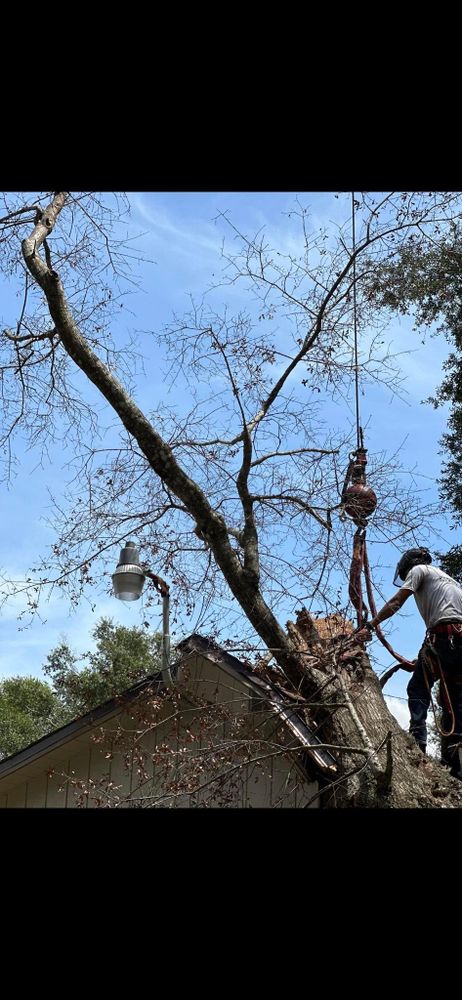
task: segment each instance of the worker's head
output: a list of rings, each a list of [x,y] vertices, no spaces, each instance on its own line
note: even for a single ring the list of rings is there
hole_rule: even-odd
[[[397,564],[393,581],[395,586],[401,587],[407,575],[411,569],[418,565],[432,563],[432,558],[428,549],[424,547],[417,547],[404,552]]]

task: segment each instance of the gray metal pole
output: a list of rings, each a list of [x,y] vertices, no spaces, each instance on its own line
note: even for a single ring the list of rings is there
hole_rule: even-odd
[[[162,650],[162,662],[161,671],[163,680],[167,687],[173,687],[174,683],[170,669],[170,642],[169,619],[169,585],[160,577],[144,566],[140,567],[138,548],[134,542],[130,541],[122,549],[118,565],[112,577],[115,595],[124,600],[134,600],[140,597],[145,577],[149,578],[154,583],[156,590],[162,595],[163,609]],[[126,585],[123,587],[124,579]]]
[[[143,567],[144,574],[152,580],[158,592],[162,595],[163,609],[162,651],[162,665],[161,670],[163,679],[167,687],[174,687],[174,682],[170,669],[170,642],[169,619],[169,605],[170,601],[169,588],[168,584],[161,578],[149,570]]]
[[[169,621],[169,592],[163,594],[163,623],[162,646],[162,676],[164,681],[168,687],[173,687],[174,685],[170,670],[170,644]]]

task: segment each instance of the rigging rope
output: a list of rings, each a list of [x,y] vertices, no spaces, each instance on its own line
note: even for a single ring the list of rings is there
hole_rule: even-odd
[[[448,737],[453,735],[455,730],[455,715],[454,710],[447,686],[446,680],[439,655],[433,645],[431,638],[427,635],[422,648],[423,672],[425,682],[429,695],[434,717],[435,725],[437,729],[443,737]],[[427,666],[434,680],[440,680],[440,694],[442,702],[450,717],[450,729],[445,731],[439,721],[432,694],[432,686],[429,681],[427,674]]]
[[[363,430],[360,424],[357,308],[356,287],[356,240],[355,217],[355,197],[352,191],[351,207],[352,215],[353,326],[354,342],[355,397],[356,432],[357,448],[350,455],[350,459],[341,496],[342,503],[345,514],[350,517],[357,526],[354,538],[349,583],[349,595],[357,614],[358,629],[367,621],[369,610],[363,599],[361,576],[364,571],[368,601],[373,618],[377,613],[373,591],[371,575],[366,545],[366,531],[368,519],[377,507],[377,498],[373,490],[367,485],[366,476],[367,451],[364,447],[364,439]],[[377,625],[376,634],[380,641],[399,663],[409,669],[413,669],[413,665],[406,658],[395,652],[382,633],[381,629]],[[391,673],[387,672],[387,680]],[[399,668],[397,665],[392,671]]]
[[[362,430],[360,424],[359,385],[358,346],[357,319],[356,284],[356,248],[355,225],[355,205],[354,192],[352,192],[352,241],[353,263],[353,316],[354,338],[354,357],[355,379],[356,428],[357,448],[362,447]]]

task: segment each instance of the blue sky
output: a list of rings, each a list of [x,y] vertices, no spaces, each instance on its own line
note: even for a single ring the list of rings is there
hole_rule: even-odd
[[[276,192],[159,192],[130,194],[133,229],[144,231],[142,243],[146,254],[154,263],[142,265],[143,289],[130,295],[127,303],[131,314],[124,311],[120,323],[139,331],[160,329],[171,317],[173,311],[180,313],[188,308],[190,294],[198,297],[220,271],[220,250],[225,228],[216,216],[227,211],[234,224],[250,234],[265,225],[270,240],[287,251],[294,247],[292,229],[286,215],[293,208],[295,196],[312,207],[312,222],[319,226],[345,222],[349,212],[349,195],[336,198],[330,193]],[[393,318],[385,331],[385,339],[401,352],[400,365],[403,372],[405,399],[392,398],[384,385],[368,386],[361,400],[362,423],[367,429],[367,445],[370,456],[385,449],[390,453],[402,445],[401,462],[427,478],[420,481],[429,489],[428,498],[436,498],[435,480],[440,470],[439,439],[446,426],[447,411],[422,405],[421,401],[433,393],[441,378],[441,366],[449,347],[441,338],[427,338],[424,346],[408,320]],[[139,624],[146,618],[142,603],[126,605],[101,592],[95,594],[95,612],[85,601],[76,613],[70,613],[65,600],[55,593],[43,608],[44,623],[38,620],[26,629],[17,621],[21,598],[12,599],[1,615],[0,675],[38,674],[47,654],[63,635],[78,653],[91,647],[90,630],[97,619],[105,614],[126,625]],[[70,457],[59,450],[51,455],[51,461],[40,464],[40,454],[26,450],[25,442],[19,450],[20,464],[10,489],[2,491],[0,501],[4,536],[0,565],[7,576],[20,579],[54,539],[52,527],[46,524],[49,488],[57,495],[64,475],[62,466]],[[409,601],[404,612],[389,622],[386,633],[395,648],[410,659],[417,654],[425,629],[413,601]],[[162,397],[175,406],[174,393],[166,394],[162,358],[150,340],[146,379],[137,381],[137,400],[147,408]],[[373,545],[369,551],[372,560],[378,557],[382,565],[377,577],[386,598],[393,594],[392,575],[398,556],[395,547]],[[406,723],[405,688],[409,675],[400,670],[386,686],[399,722]],[[337,427],[351,427],[353,393],[346,404],[327,404],[326,416]],[[444,550],[457,540],[444,517],[435,520],[435,533],[428,545]],[[1,320],[4,326],[13,323],[17,305],[8,287],[2,288]],[[371,646],[380,670],[393,662],[376,640]],[[223,290],[225,300],[239,303],[241,289]],[[149,611],[154,629],[160,625],[160,604],[157,613]],[[359,331],[366,343],[368,331]]]

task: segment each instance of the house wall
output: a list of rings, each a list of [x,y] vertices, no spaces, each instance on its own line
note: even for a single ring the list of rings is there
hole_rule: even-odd
[[[305,773],[295,761],[281,752],[274,720],[265,713],[248,711],[256,705],[250,701],[250,691],[245,684],[198,654],[188,658],[182,682],[182,696],[175,709],[171,700],[163,701],[161,709],[150,721],[140,717],[136,703],[128,710],[117,712],[101,726],[95,727],[0,780],[0,808],[92,808],[109,806],[127,808],[147,807],[194,808],[207,804],[237,808],[302,808],[318,790],[317,782],[308,780]],[[233,720],[247,717],[247,732],[253,741],[251,762],[235,771],[238,778],[230,799],[210,799],[217,784],[208,784],[210,774],[204,755],[210,739],[203,725],[204,710],[196,707],[201,698],[223,711],[223,719],[214,728],[214,740],[219,750],[234,737]],[[189,756],[205,767],[195,778],[193,794],[180,783],[191,768],[183,762]],[[310,807],[317,808],[320,801],[316,798]],[[177,790],[172,791],[172,783],[179,781]],[[234,765],[228,761],[225,765],[230,771]],[[191,733],[198,739],[187,738]]]

